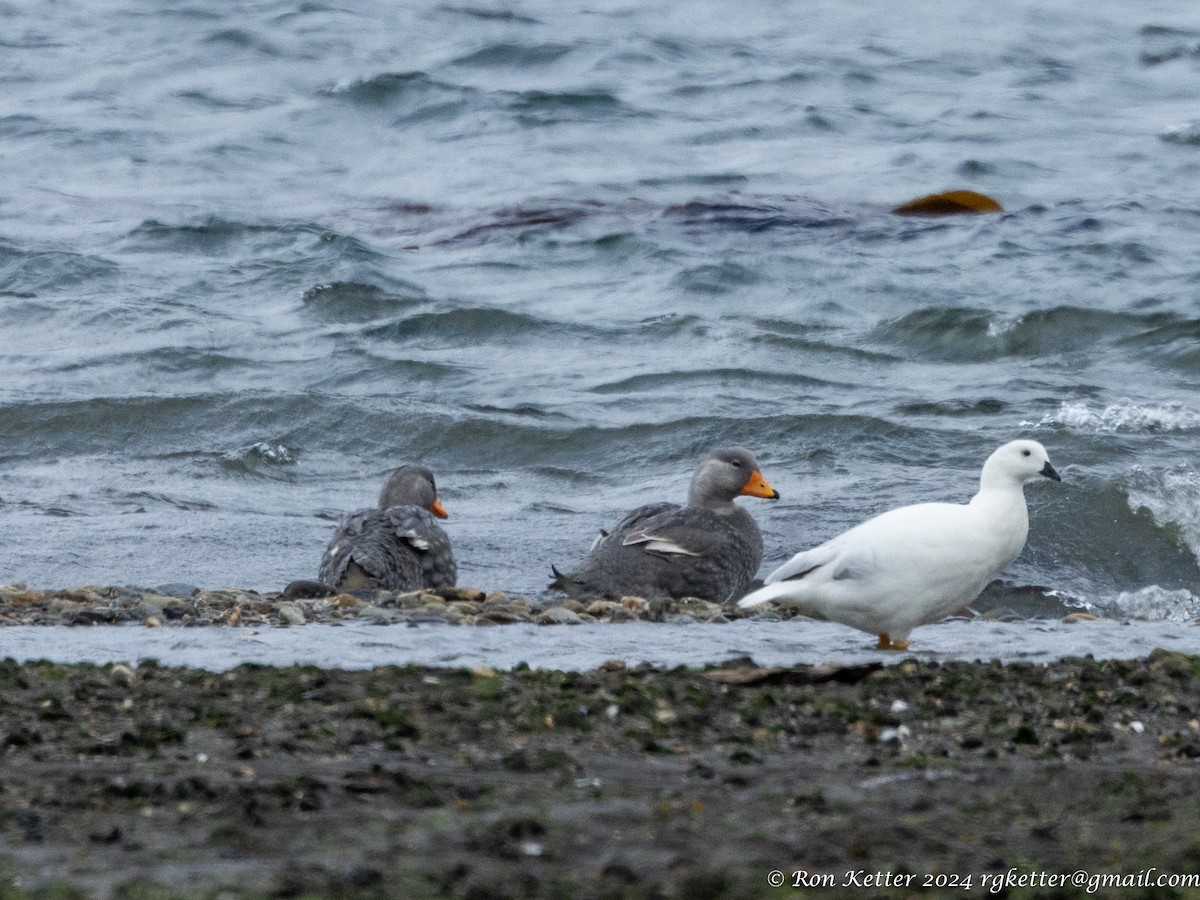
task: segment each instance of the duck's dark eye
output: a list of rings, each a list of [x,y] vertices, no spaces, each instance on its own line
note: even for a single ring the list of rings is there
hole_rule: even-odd
[[[737,468],[741,468],[741,461],[736,459],[732,460],[731,461],[731,465]]]
[[[1022,451],[1022,455],[1026,457],[1032,456],[1031,455],[1031,450],[1027,449],[1023,449]]]

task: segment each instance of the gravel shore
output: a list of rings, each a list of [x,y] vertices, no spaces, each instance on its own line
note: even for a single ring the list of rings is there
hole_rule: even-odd
[[[238,589],[205,590],[187,585],[163,585],[156,588],[88,585],[60,590],[37,590],[18,583],[0,588],[0,625],[63,625],[142,624],[150,626],[274,625],[280,626],[365,620],[382,624],[431,623],[483,626],[527,622],[547,625],[629,621],[720,622],[746,617],[789,618],[796,614],[788,610],[744,611],[694,598],[681,599],[624,597],[619,601],[597,600],[586,603],[574,599],[556,600],[547,605],[495,591],[489,592],[467,587],[405,592],[379,590],[310,597]]]
[[[1081,891],[1067,876],[1179,878],[1200,872],[1200,658],[1156,651],[1146,660],[1070,659],[1048,665],[929,662],[761,669],[746,661],[707,670],[630,668],[616,661],[586,673],[388,668],[360,672],[244,666],[222,674],[161,667],[1,663],[3,780],[0,784],[0,897],[243,898],[255,897],[554,898],[774,898],[800,895],[794,885],[829,876],[823,896],[900,897],[972,893],[1016,897],[1076,897]],[[1182,887],[1122,891],[1120,896],[1195,896]]]

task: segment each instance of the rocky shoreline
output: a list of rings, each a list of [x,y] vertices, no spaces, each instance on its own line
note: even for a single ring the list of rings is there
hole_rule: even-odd
[[[431,623],[472,626],[530,623],[542,625],[569,625],[600,622],[617,623],[644,621],[678,624],[723,623],[748,618],[776,622],[797,617],[800,613],[787,606],[765,606],[747,610],[697,599],[623,597],[619,601],[552,598],[537,601],[500,592],[463,587],[415,591],[360,590],[328,596],[307,597],[283,592],[260,592],[244,589],[206,590],[181,583],[146,587],[88,585],[54,590],[33,589],[21,583],[0,587],[0,625],[143,625],[152,627],[251,626],[291,626],[311,623],[330,624],[360,621],[382,624]],[[1001,606],[981,613],[984,619],[1022,619]],[[1088,612],[1067,612],[1063,621],[1083,621],[1097,618]],[[966,609],[959,615],[972,617],[978,614]],[[1041,589],[1023,589],[1025,594],[1034,595]]]
[[[142,663],[136,666],[0,661],[0,897],[145,900],[312,897],[496,900],[747,900],[801,895],[867,897],[963,896],[1068,897],[1123,884],[1122,896],[1187,897],[1200,882],[1200,808],[1200,657],[1158,650],[1139,660],[1068,659],[1048,664],[944,661],[901,657],[893,662],[761,668],[748,659],[705,669],[630,667],[616,659],[587,672],[386,667],[362,671],[245,665],[220,673]],[[527,600],[473,591],[296,598],[234,590],[92,588],[42,592],[15,585],[0,589],[0,622],[7,624],[122,624],[174,627],[280,625],[353,619],[490,625],[517,622],[722,621],[738,613],[695,602],[536,605]]]
[[[497,591],[488,592],[467,587],[406,592],[374,590],[315,597],[289,596],[281,592],[260,593],[245,589],[205,590],[185,585],[166,585],[154,588],[89,585],[60,590],[39,590],[18,584],[0,587],[0,625],[92,625],[141,624],[152,627],[168,626],[261,625],[282,626],[362,620],[383,624],[434,623],[483,626],[527,622],[543,625],[641,621],[688,623],[697,622],[723,622],[747,617],[784,619],[796,615],[787,609],[748,612],[694,598],[679,599],[626,597],[618,601],[564,599],[545,605]]]
[[[918,662],[762,669],[745,662],[703,670],[631,668],[615,661],[590,672],[460,670],[390,667],[360,672],[245,666],[220,674],[175,668],[1,663],[0,897],[125,898],[385,897],[502,900],[781,898],[817,877],[835,879],[822,896],[889,897],[935,896],[954,878],[975,892],[1008,897],[1077,897],[1079,887],[1046,888],[1046,876],[1131,877],[1151,869],[1177,879],[1200,871],[1200,807],[1194,798],[1200,760],[1200,658],[1157,651],[1144,661],[1065,660],[1051,665]],[[1192,896],[1184,889],[1157,890],[1120,896]]]

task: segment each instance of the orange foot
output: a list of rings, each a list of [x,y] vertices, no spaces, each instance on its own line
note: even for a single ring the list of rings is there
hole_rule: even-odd
[[[904,651],[910,647],[908,641],[892,641],[888,634],[884,633],[879,633],[878,638],[877,649]]]

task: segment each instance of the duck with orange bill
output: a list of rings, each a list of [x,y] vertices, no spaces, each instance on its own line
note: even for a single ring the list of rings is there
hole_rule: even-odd
[[[399,467],[390,476],[381,493],[378,507],[354,512],[344,519],[324,554],[318,575],[319,581],[339,590],[369,589],[410,590],[455,586],[457,571],[449,537],[436,521],[449,516],[440,500],[432,471],[425,466],[408,464]]]
[[[702,458],[693,475],[686,506],[662,501],[633,509],[609,531],[602,531],[577,569],[566,575],[553,568],[555,578],[550,587],[576,597],[694,597],[720,603],[736,599],[747,590],[762,561],[763,544],[760,530],[749,512],[733,501],[739,495],[777,500],[779,493],[766,481],[753,454],[742,447],[714,448]]]

